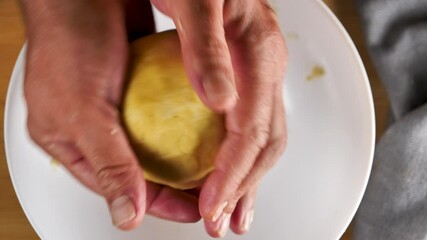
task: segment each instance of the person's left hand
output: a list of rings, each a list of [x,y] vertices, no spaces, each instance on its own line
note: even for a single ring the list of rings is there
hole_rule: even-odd
[[[152,0],[156,7],[174,20],[179,34],[186,71],[194,88],[203,102],[209,107],[216,111],[225,113],[226,128],[227,134],[216,158],[214,170],[207,179],[201,190],[199,202],[200,213],[204,219],[207,232],[214,237],[223,237],[229,226],[235,233],[242,234],[248,231],[252,220],[256,189],[263,175],[274,165],[286,146],[287,138],[284,109],[282,97],[282,82],[287,61],[287,54],[284,40],[280,31],[275,13],[265,0]]]

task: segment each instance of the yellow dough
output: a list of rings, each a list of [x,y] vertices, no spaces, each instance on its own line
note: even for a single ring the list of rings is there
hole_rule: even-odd
[[[131,47],[131,69],[124,95],[122,110],[123,121],[133,148],[143,168],[145,178],[150,181],[170,186],[177,189],[190,189],[200,186],[205,178],[213,168],[213,162],[224,134],[223,116],[213,112],[203,105],[189,83],[183,66],[179,41],[176,31],[170,31],[152,35],[135,41]]]

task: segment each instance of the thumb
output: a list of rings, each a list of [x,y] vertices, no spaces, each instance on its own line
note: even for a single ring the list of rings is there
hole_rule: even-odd
[[[205,1],[185,0],[181,1],[171,0],[152,0],[155,6],[174,20],[180,40],[184,64],[186,71],[195,90],[203,102],[209,107],[216,111],[222,112],[231,109],[235,104],[238,98],[235,83],[230,53],[227,45],[223,23],[223,1]]]
[[[116,120],[106,120],[105,116],[98,119],[92,115],[90,121],[83,121],[81,127],[82,131],[76,136],[77,145],[95,174],[100,193],[104,196],[108,203],[113,224],[121,229],[128,230],[137,227],[141,222],[145,213],[146,205],[146,187],[141,168],[128,142],[124,131]]]

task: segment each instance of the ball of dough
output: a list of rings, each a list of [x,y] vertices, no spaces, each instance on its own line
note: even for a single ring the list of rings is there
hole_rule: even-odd
[[[178,189],[190,189],[200,186],[207,175],[212,171],[216,154],[224,135],[224,121],[223,116],[212,111],[202,104],[189,82],[183,67],[180,44],[176,31],[168,31],[144,37],[131,44],[131,66],[124,94],[122,109],[123,122],[132,146],[143,168],[146,180],[169,186]]]

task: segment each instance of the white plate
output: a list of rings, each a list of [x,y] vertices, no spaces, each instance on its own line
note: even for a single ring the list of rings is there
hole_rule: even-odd
[[[289,127],[289,146],[281,160],[264,180],[259,192],[254,223],[250,233],[238,239],[268,239],[325,240],[338,239],[347,227],[359,204],[365,189],[371,168],[374,145],[374,115],[372,98],[369,83],[361,60],[347,33],[321,1],[313,0],[277,0],[275,5],[287,40],[290,54],[290,64],[286,79],[285,96]],[[140,228],[132,232],[120,232],[112,227],[105,202],[84,188],[63,169],[51,166],[50,158],[40,151],[29,139],[25,125],[26,109],[23,94],[24,49],[19,56],[12,77],[8,94],[5,118],[5,143],[10,174],[21,205],[34,228],[42,239],[49,240],[168,240],[209,239],[202,224],[177,224],[148,217]],[[325,76],[307,82],[307,77],[316,64],[325,68]],[[171,24],[157,13],[160,30],[169,28]],[[237,239],[235,235],[229,234],[225,239]]]

